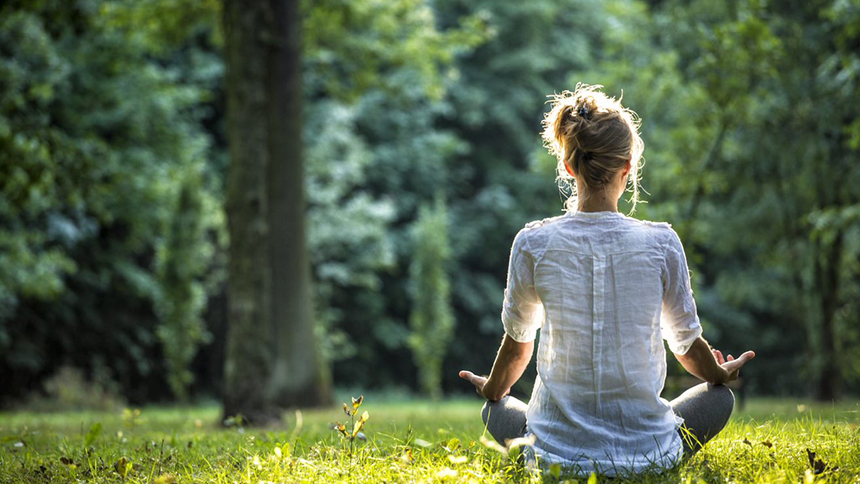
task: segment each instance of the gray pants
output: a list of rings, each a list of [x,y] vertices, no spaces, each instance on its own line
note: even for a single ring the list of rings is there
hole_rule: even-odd
[[[734,395],[727,386],[702,383],[691,388],[670,402],[673,411],[685,420],[684,426],[679,431],[682,437],[685,458],[692,455],[724,428],[730,418],[734,405]],[[524,436],[527,426],[526,415],[527,405],[518,399],[508,396],[497,402],[486,402],[482,410],[482,417],[488,431],[503,446],[506,440]]]

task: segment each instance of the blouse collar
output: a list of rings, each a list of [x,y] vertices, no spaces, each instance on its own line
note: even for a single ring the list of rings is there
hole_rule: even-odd
[[[572,216],[577,218],[596,219],[605,219],[610,218],[623,217],[622,213],[615,211],[598,211],[590,212],[578,211],[573,212],[567,212]]]

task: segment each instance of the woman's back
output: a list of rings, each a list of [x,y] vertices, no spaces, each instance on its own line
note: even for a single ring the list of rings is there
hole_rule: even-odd
[[[714,349],[702,338],[684,252],[678,235],[666,224],[637,221],[618,213],[618,201],[629,185],[635,210],[643,144],[639,135],[637,115],[594,86],[578,85],[576,91],[554,95],[543,122],[543,139],[551,154],[557,157],[558,181],[572,189],[566,203],[568,215],[530,224],[518,233],[512,248],[502,315],[505,333],[488,379],[465,369],[459,373],[487,399],[481,416],[492,436],[501,444],[529,433],[535,438],[533,449],[544,463],[559,463],[580,471],[614,475],[672,466],[683,454],[690,455],[722,429],[731,415],[735,397],[723,384],[736,379],[740,368],[756,355],[751,350],[735,359]],[[676,358],[689,372],[707,382],[691,388],[670,403],[660,397],[666,374],[665,338]],[[542,328],[537,358],[538,375],[529,405],[507,394],[531,360],[537,329]],[[679,425],[685,420],[684,436],[682,444]]]
[[[614,212],[577,212],[529,225],[518,234],[512,250],[508,284],[502,317],[507,333],[517,340],[530,341],[538,327],[542,328],[537,358],[538,372],[527,415],[529,432],[536,437],[535,448],[544,460],[614,474],[624,471],[638,472],[654,465],[665,467],[679,458],[682,444],[677,429],[680,423],[666,400],[659,397],[666,375],[666,357],[662,340],[665,336],[674,352],[681,353],[701,334],[681,243],[668,224],[642,222]]]

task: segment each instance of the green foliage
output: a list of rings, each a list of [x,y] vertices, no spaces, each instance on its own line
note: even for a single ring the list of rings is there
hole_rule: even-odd
[[[315,306],[326,357],[334,362],[335,380],[387,383],[413,381],[414,369],[409,365],[382,365],[385,360],[409,361],[407,346],[409,301],[406,289],[411,248],[408,230],[417,213],[417,206],[449,183],[446,160],[464,145],[453,134],[435,125],[448,109],[441,101],[453,72],[454,56],[487,37],[484,21],[477,15],[458,16],[451,28],[441,29],[429,1],[400,0],[392,2],[307,2],[305,28],[305,87],[308,92],[305,131],[310,249],[315,279]]]
[[[74,242],[81,234],[83,228],[58,215],[50,218],[53,202],[75,204],[79,197],[74,188],[62,183],[62,162],[71,165],[69,158],[56,160],[51,155],[51,145],[68,150],[67,155],[75,154],[73,145],[59,133],[50,131],[44,111],[58,95],[58,85],[68,79],[71,67],[45,30],[39,17],[21,11],[3,16],[0,25],[0,42],[10,50],[0,60],[0,70],[5,81],[0,95],[0,147],[0,176],[3,180],[0,207],[4,221],[0,241],[0,298],[4,300],[2,319],[7,319],[21,297],[52,298],[64,290],[63,275],[76,271],[76,264],[58,242]],[[2,330],[0,341],[9,344],[9,334]],[[50,223],[56,228],[49,232]]]
[[[487,35],[481,15],[458,17],[458,26],[443,31],[437,28],[432,3],[425,0],[397,0],[391,1],[363,0],[347,2],[336,0],[323,0],[303,4],[306,15],[303,26],[309,77],[309,87],[312,93],[325,93],[333,99],[356,102],[371,89],[382,88],[395,93],[403,89],[404,73],[414,85],[410,86],[419,90],[431,100],[439,100],[445,93],[443,80],[444,69],[452,63],[455,53],[481,43]]]
[[[417,366],[421,391],[434,399],[442,396],[442,364],[454,333],[455,321],[451,305],[448,265],[451,255],[448,237],[448,216],[444,198],[438,196],[433,206],[426,206],[421,208],[413,230],[414,255],[410,270],[410,278],[413,307],[409,322],[412,329],[409,342]]]
[[[220,221],[206,220],[207,215],[216,217],[221,214],[216,206],[205,207],[201,177],[197,170],[192,169],[183,175],[176,206],[164,244],[159,248],[157,273],[159,286],[155,307],[160,323],[156,331],[163,348],[168,381],[175,396],[181,399],[187,398],[187,390],[194,377],[189,367],[200,345],[209,342],[210,337],[201,318],[206,301],[206,288],[202,280],[213,256],[215,247],[207,237],[206,228],[217,225]]]
[[[856,391],[860,382],[860,266],[858,169],[860,74],[860,4],[855,0],[824,0],[811,2],[605,1],[324,0],[304,3],[305,129],[309,242],[315,280],[317,325],[337,381],[360,385],[414,385],[409,323],[414,301],[409,292],[414,243],[410,233],[424,205],[441,191],[447,203],[450,222],[450,308],[457,325],[442,367],[442,387],[461,388],[456,368],[489,369],[501,329],[499,314],[510,241],[525,222],[560,213],[552,161],[540,145],[538,131],[546,95],[582,82],[602,84],[642,116],[646,163],[643,178],[647,204],[638,206],[637,218],[671,221],[684,240],[706,337],[717,346],[735,351],[753,347],[760,355],[744,376],[750,388],[761,392]],[[84,370],[83,381],[115,381],[131,399],[151,398],[170,386],[176,395],[187,394],[193,373],[199,385],[216,392],[223,334],[225,235],[222,204],[226,156],[223,133],[223,64],[220,57],[220,2],[212,0],[79,0],[64,2],[11,0],[0,6],[0,367],[12,394],[26,395],[64,364]],[[528,392],[531,371],[516,390]]]
[[[250,429],[220,428],[218,407],[146,408],[147,422],[130,429],[119,412],[3,413],[0,417],[0,474],[5,481],[52,483],[79,482],[120,482],[124,474],[125,482],[164,484],[182,482],[257,484],[261,482],[330,483],[379,482],[503,482],[586,483],[591,476],[570,476],[561,469],[549,469],[541,475],[530,475],[510,457],[482,443],[483,426],[477,415],[481,403],[476,399],[440,402],[410,401],[392,403],[378,397],[374,401],[373,427],[366,429],[367,441],[351,449],[330,428],[333,408],[301,412],[301,420],[293,416],[285,428]],[[668,473],[644,475],[634,479],[609,479],[596,475],[595,482],[642,483],[689,482],[786,483],[809,482],[852,483],[860,477],[860,451],[853,426],[857,423],[857,403],[810,405],[806,402],[755,400],[697,455]],[[101,433],[88,445],[84,445],[94,424],[101,425]],[[806,449],[816,454],[812,464]],[[816,475],[816,468],[826,470]]]
[[[129,396],[160,381],[155,306],[162,300],[158,266],[171,267],[159,259],[181,250],[176,244],[188,239],[171,239],[172,247],[162,251],[162,245],[168,238],[179,192],[188,168],[201,165],[208,155],[211,140],[201,127],[199,108],[207,95],[202,83],[179,81],[177,69],[157,58],[147,43],[110,25],[96,2],[70,2],[6,2],[0,10],[0,71],[4,80],[0,88],[0,223],[3,229],[0,253],[0,296],[3,300],[0,322],[0,372],[10,376],[10,389],[21,392],[25,384],[65,363],[93,372],[97,368],[107,368]],[[204,200],[199,222],[218,239],[220,206],[212,199],[212,180],[204,180],[197,189]],[[176,322],[171,309],[161,313]],[[174,278],[173,290],[183,282]]]
[[[162,55],[174,50],[186,48],[188,39],[196,35],[206,37],[211,43],[219,44],[223,41],[220,26],[221,0],[112,0],[99,2],[99,15],[105,24],[121,32],[146,46],[149,51]]]
[[[307,175],[309,243],[315,278],[315,314],[326,360],[334,361],[344,360],[354,355],[356,350],[352,341],[342,327],[350,310],[337,303],[339,299],[357,291],[377,291],[381,288],[380,272],[392,267],[394,262],[392,245],[386,234],[395,213],[394,205],[388,197],[377,197],[363,189],[366,182],[366,173],[372,161],[371,153],[355,127],[357,109],[335,102],[318,104],[309,110],[306,137],[310,142],[306,152],[306,171]]]

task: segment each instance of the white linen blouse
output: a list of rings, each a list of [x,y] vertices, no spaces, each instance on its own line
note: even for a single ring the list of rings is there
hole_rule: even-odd
[[[666,378],[666,356],[663,338],[673,353],[684,354],[702,331],[694,301],[686,259],[680,238],[669,224],[640,221],[615,212],[575,212],[529,224],[517,234],[512,246],[501,321],[508,336],[519,342],[533,341],[541,328],[537,357],[537,375],[527,413],[527,436],[534,435],[533,450],[543,464],[558,463],[583,473],[594,472],[617,475],[673,466],[682,455],[682,442],[677,430],[683,422],[660,395]]]

